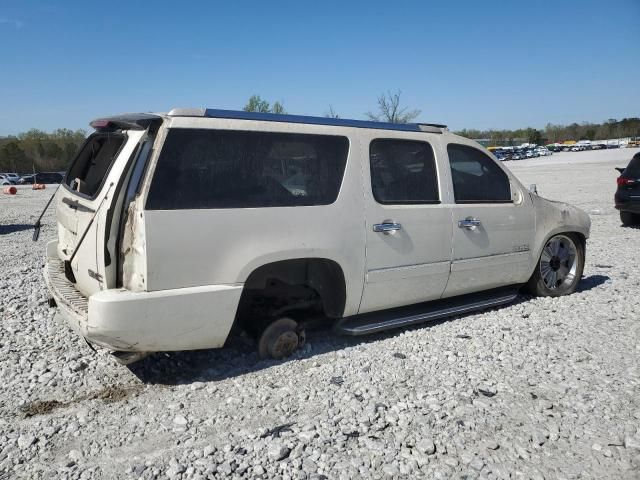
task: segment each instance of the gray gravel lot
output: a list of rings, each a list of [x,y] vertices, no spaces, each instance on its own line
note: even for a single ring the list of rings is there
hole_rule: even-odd
[[[41,272],[45,242],[55,235],[54,216],[48,213],[39,243],[32,243],[30,225],[52,192],[21,189],[16,197],[0,196],[0,478],[389,478],[640,478],[640,229],[622,228],[613,201],[617,166],[624,166],[636,149],[565,153],[508,164],[526,185],[536,182],[541,195],[575,204],[592,214],[592,236],[587,245],[587,263],[578,293],[553,300],[522,295],[514,305],[421,327],[358,339],[339,337],[323,332],[311,335],[304,350],[288,361],[259,361],[253,347],[237,339],[226,349],[153,355],[129,369],[115,364],[104,352],[94,353],[67,326],[54,320],[54,311],[48,308]]]

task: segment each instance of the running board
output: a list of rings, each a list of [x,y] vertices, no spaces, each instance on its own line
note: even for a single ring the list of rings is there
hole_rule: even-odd
[[[337,322],[334,328],[337,333],[354,336],[374,333],[390,329],[404,327],[494,307],[512,302],[518,295],[518,287],[509,287],[428,302],[381,311],[346,317]]]

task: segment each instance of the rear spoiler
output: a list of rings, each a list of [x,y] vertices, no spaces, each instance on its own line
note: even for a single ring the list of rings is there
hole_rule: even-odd
[[[145,130],[151,126],[159,125],[162,121],[162,117],[158,115],[141,113],[135,113],[131,114],[125,114],[109,117],[105,117],[93,120],[90,124],[90,126],[98,131],[112,131],[120,129],[135,130]]]

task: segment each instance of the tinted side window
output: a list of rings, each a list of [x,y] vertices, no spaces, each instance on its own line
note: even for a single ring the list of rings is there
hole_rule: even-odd
[[[159,158],[147,201],[147,209],[154,210],[221,208],[244,208],[321,205],[331,204],[337,199],[346,164],[349,143],[347,137],[281,133],[192,129],[173,129],[168,134]]]
[[[509,179],[506,173],[488,156],[476,148],[455,144],[449,144],[447,148],[451,168],[455,199],[456,203],[500,203],[512,201]]]
[[[428,142],[393,139],[374,139],[370,145],[370,163],[372,190],[374,197],[379,204],[420,204],[439,203],[439,197],[436,166],[433,150]]]

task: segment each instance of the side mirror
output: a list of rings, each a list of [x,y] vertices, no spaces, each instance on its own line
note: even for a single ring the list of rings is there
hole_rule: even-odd
[[[537,185],[535,184],[530,184],[529,189],[530,192],[535,194],[538,195]]]
[[[624,172],[625,168],[615,167],[615,171],[616,170],[620,173],[622,174]]]

